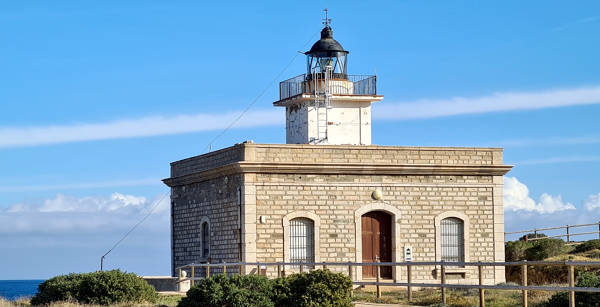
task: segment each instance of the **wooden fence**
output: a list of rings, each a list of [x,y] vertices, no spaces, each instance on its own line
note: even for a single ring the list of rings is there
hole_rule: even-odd
[[[575,279],[574,268],[578,266],[585,267],[600,267],[600,262],[576,262],[572,261],[558,262],[534,261],[524,261],[520,262],[390,262],[382,263],[378,262],[372,263],[344,262],[298,263],[273,262],[267,263],[249,263],[245,262],[231,263],[215,263],[189,264],[177,268],[180,277],[183,270],[191,270],[191,276],[180,280],[190,280],[193,287],[195,281],[205,278],[195,276],[196,268],[205,268],[205,276],[211,276],[211,268],[221,268],[222,273],[227,274],[227,267],[234,267],[239,268],[239,272],[244,272],[244,267],[257,267],[255,273],[265,275],[270,268],[275,269],[278,277],[285,276],[287,266],[299,267],[300,273],[309,268],[347,267],[347,271],[354,285],[363,286],[369,285],[376,287],[377,298],[381,298],[381,286],[389,286],[406,287],[408,300],[412,301],[412,292],[414,287],[425,288],[439,288],[441,292],[441,302],[446,304],[446,289],[479,289],[479,306],[485,306],[485,290],[520,290],[522,294],[522,303],[524,307],[528,307],[528,291],[532,290],[541,291],[569,291],[569,307],[575,307],[575,292],[600,292],[600,288],[580,287],[575,287]],[[527,276],[527,270],[529,266],[543,266],[566,266],[568,286],[564,287],[558,286],[550,286],[528,285]],[[483,267],[490,267],[501,266],[517,266],[521,268],[521,285],[484,285]],[[471,285],[457,284],[449,284],[446,280],[446,269],[451,266],[477,267],[478,275],[478,284]],[[418,283],[412,282],[412,267],[439,266],[441,270],[440,283]],[[380,270],[382,266],[393,266],[406,267],[406,282],[393,282],[381,280],[381,274]],[[353,281],[355,267],[376,266],[376,277],[374,281]]]
[[[562,238],[566,237],[566,242],[568,243],[572,242],[571,238],[575,236],[598,234],[600,240],[600,221],[599,223],[568,225],[555,227],[541,228],[537,228],[529,230],[516,231],[512,232],[505,232],[504,238],[506,243],[506,236],[513,234],[520,234],[525,233],[525,241],[534,240],[538,240],[550,238]],[[543,231],[561,230],[566,229],[566,233],[557,235],[553,235],[544,237],[538,237],[538,234]],[[573,233],[572,230],[574,228],[579,228],[581,227],[594,227],[599,230],[592,231]],[[528,234],[534,234],[534,237],[530,238],[529,239]]]

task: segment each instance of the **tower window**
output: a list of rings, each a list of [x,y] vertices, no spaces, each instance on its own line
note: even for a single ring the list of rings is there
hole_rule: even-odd
[[[290,230],[289,234],[290,244],[290,262],[301,263],[314,263],[314,222],[307,218],[296,218],[291,220],[290,221]]]
[[[203,222],[201,227],[202,233],[201,231],[202,239],[202,257],[206,258],[209,256],[210,246],[210,227],[208,222]]]
[[[447,262],[464,262],[464,224],[462,220],[454,217],[446,218],[441,221],[441,260]]]

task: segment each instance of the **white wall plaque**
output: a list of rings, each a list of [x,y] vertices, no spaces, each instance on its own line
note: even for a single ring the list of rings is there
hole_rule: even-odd
[[[404,249],[404,261],[407,262],[411,262],[413,259],[413,250],[412,246],[405,246]]]

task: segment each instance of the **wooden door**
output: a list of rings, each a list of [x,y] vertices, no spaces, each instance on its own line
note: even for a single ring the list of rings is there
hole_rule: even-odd
[[[392,262],[391,235],[391,216],[385,212],[379,211],[373,211],[365,214],[361,217],[362,233],[362,262],[375,262],[378,260],[381,262]],[[364,266],[362,270],[363,272],[363,278],[376,278],[376,266]],[[387,267],[381,266],[381,278],[392,278],[392,269],[388,265]]]

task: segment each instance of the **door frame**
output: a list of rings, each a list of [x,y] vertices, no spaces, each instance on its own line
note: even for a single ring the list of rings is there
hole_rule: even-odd
[[[398,224],[401,215],[399,210],[395,207],[382,202],[374,202],[365,205],[359,208],[355,212],[355,261],[360,263],[362,260],[362,220],[361,222],[362,215],[371,211],[383,211],[390,215],[392,220],[391,227],[391,233],[392,237],[391,242],[391,250],[392,262],[399,262],[402,258],[402,250],[400,242],[400,228]],[[359,281],[363,281],[362,267],[357,265],[355,272],[354,280]],[[392,278],[396,283],[399,279],[399,267],[395,266],[392,269]]]

